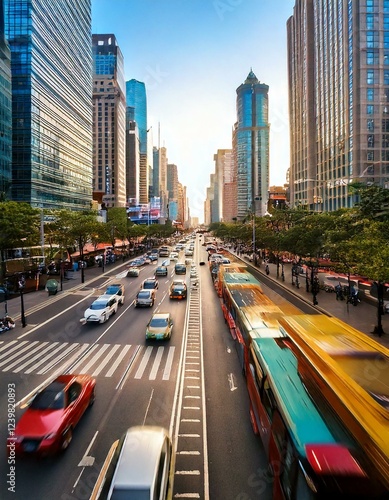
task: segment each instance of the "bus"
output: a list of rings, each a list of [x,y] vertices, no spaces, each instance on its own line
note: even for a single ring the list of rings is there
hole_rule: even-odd
[[[332,413],[334,425],[342,425],[355,442],[359,452],[362,465],[367,472],[383,489],[389,497],[389,350],[369,337],[339,320],[320,315],[314,316],[301,316],[283,317],[280,321],[281,327],[290,340],[292,348],[298,360],[298,369],[300,377],[317,404],[323,411]]]
[[[224,272],[220,274],[221,303],[224,318],[229,327],[232,337],[238,341],[237,351],[243,371],[246,368],[249,343],[249,336],[254,333],[260,337],[280,337],[285,336],[279,327],[279,319],[286,314],[298,314],[302,312],[299,309],[285,301],[280,296],[280,305],[276,304],[264,293],[260,282],[243,268],[240,273],[234,269],[230,272]]]
[[[368,499],[379,498],[379,492],[353,454],[351,443],[339,432],[337,436],[329,428],[325,420],[312,400],[300,378],[297,368],[297,360],[289,346],[290,341],[285,338],[260,338],[251,336],[246,378],[250,401],[250,417],[255,432],[260,435],[269,463],[269,474],[273,479],[272,486],[273,500],[304,500],[340,498],[357,499]]]

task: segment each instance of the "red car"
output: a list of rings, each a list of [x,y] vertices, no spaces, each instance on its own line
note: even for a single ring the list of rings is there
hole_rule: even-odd
[[[14,434],[7,439],[7,450],[14,448],[16,454],[29,454],[50,455],[67,449],[71,441],[74,428],[88,407],[93,404],[95,397],[95,379],[87,375],[74,375],[69,374],[59,376],[42,390],[38,392],[23,415],[17,423]]]

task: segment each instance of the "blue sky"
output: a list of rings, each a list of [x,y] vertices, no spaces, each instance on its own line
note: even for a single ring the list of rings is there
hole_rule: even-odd
[[[158,146],[158,124],[160,124],[160,145],[167,148],[168,161],[177,165],[180,183],[186,185],[192,215],[203,219],[203,205],[214,168],[213,155],[220,149],[231,148],[231,136],[236,117],[236,89],[246,78],[251,68],[261,82],[269,85],[269,111],[271,127],[270,148],[270,185],[283,185],[286,181],[286,171],[289,165],[289,145],[286,24],[293,11],[295,0],[113,0],[92,0],[92,33],[114,33],[124,56],[126,81],[133,78],[145,82],[148,102],[148,127],[152,126],[153,145]]]

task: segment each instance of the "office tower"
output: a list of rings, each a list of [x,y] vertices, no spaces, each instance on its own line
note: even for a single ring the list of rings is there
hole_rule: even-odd
[[[149,172],[147,154],[148,150],[147,143],[147,135],[148,131],[147,126],[147,103],[145,83],[132,79],[126,82],[126,105],[134,108],[134,119],[137,125],[139,133],[139,164],[140,168],[139,175],[139,203],[148,203],[149,199]]]
[[[126,110],[126,152],[125,156],[126,166],[126,199],[128,204],[130,199],[134,201],[137,205],[139,198],[139,174],[140,168],[139,163],[140,159],[139,148],[139,133],[137,124],[134,118],[134,108],[127,105]]]
[[[93,140],[94,144],[93,161],[94,176],[93,181],[93,198],[100,203],[104,203],[108,207],[126,207],[126,104],[125,97],[124,60],[115,36],[111,34],[94,34],[92,38],[93,60],[93,99],[94,119]]]
[[[159,190],[159,150],[157,147],[153,147],[153,180],[152,185],[153,189],[152,192],[152,196],[156,197],[160,197]]]
[[[4,0],[0,0],[0,201],[4,200],[9,196],[10,192],[12,176],[12,100],[11,77],[11,54],[9,46],[5,38],[4,23]]]
[[[268,108],[268,85],[260,83],[251,69],[245,81],[236,89],[237,97],[237,128],[236,132],[237,148],[237,218],[242,219],[254,213],[258,216],[263,216],[266,212],[269,183],[269,135]],[[217,214],[212,213],[212,218]]]
[[[5,32],[11,51],[12,93],[12,182],[11,195],[13,200],[27,202],[33,206],[56,209],[89,209],[92,201],[92,68],[91,37],[91,0],[22,0],[5,0]]]
[[[232,149],[218,149],[217,153],[214,155],[215,167],[215,182],[214,191],[215,211],[216,209],[215,217],[220,221],[227,222],[227,221],[231,222],[236,215],[237,211],[236,188],[236,178],[233,157],[233,153]]]
[[[350,184],[358,182],[389,187],[389,0],[358,0],[346,2],[330,2],[322,0],[300,0],[295,3],[294,11],[287,23],[291,161],[290,172],[290,197],[292,206],[301,206],[316,211],[333,211],[343,207],[351,207],[357,200],[357,195],[349,188]]]

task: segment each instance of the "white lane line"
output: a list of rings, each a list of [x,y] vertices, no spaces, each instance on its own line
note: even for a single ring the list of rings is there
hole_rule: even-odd
[[[41,347],[43,347],[48,344],[48,342],[40,343],[38,341],[38,345],[37,345],[32,349],[30,349],[27,353],[22,356],[17,358],[14,362],[9,365],[5,366],[3,369],[4,372],[9,370],[17,365],[21,362],[28,358],[29,358],[30,355],[35,353],[36,351],[40,351]]]
[[[51,347],[56,349],[51,350],[47,350],[48,353],[44,357],[39,360],[39,362],[35,364],[23,373],[28,374],[35,370],[44,363],[56,353],[62,349],[63,349],[64,344],[59,344],[58,342],[54,342],[51,346]]]
[[[175,351],[175,347],[169,347],[169,350],[167,360],[163,374],[162,380],[169,380],[171,371],[172,368],[174,355]]]
[[[157,353],[153,364],[151,372],[149,378],[149,380],[155,380],[158,372],[158,369],[160,365],[164,349],[164,347],[158,347]]]
[[[6,360],[1,362],[0,365],[1,366],[5,365],[10,361],[17,357],[22,353],[27,350],[31,348],[32,345],[36,344],[36,342],[32,343],[29,343],[26,345],[21,349],[16,346],[17,352],[15,353],[11,356],[7,357],[7,359]],[[23,341],[20,345],[25,344],[27,343],[27,341]],[[9,353],[5,353],[2,357],[9,355],[7,354]],[[11,350],[11,351],[12,352],[14,349]]]
[[[97,376],[108,363],[115,353],[120,346],[119,344],[115,345],[113,347],[105,358],[99,365],[96,369],[92,374],[92,376]]]
[[[136,373],[134,378],[136,379],[140,379],[143,375],[144,371],[146,367],[152,352],[153,348],[152,346],[148,346],[146,349],[146,350],[141,363]]]
[[[131,347],[131,345],[125,345],[122,351],[119,355],[115,362],[113,364],[110,369],[106,374],[105,377],[111,377],[114,372],[117,368]]]
[[[88,363],[81,369],[80,373],[84,374],[87,373],[91,366],[93,366],[96,362],[102,355],[110,346],[109,344],[104,344],[104,345],[100,347],[100,348]]]

